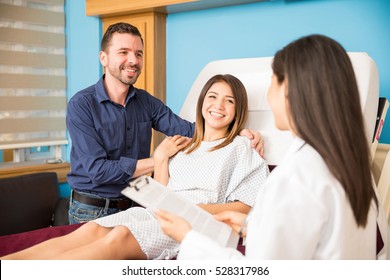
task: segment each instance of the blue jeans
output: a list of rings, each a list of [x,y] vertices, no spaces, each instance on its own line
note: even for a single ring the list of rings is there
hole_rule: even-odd
[[[69,224],[75,224],[87,222],[101,217],[110,215],[121,211],[116,208],[109,208],[108,203],[103,207],[99,207],[86,204],[73,200],[72,196],[73,190],[70,197],[69,214]],[[102,198],[101,197],[93,195],[88,195],[93,197]]]

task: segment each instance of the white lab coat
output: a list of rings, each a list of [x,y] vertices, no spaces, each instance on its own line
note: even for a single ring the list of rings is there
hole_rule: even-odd
[[[254,259],[376,259],[376,228],[377,208],[373,202],[368,217],[366,228],[357,227],[352,210],[341,185],[330,172],[322,158],[311,146],[305,143],[302,139],[296,138],[282,163],[275,168],[258,194],[255,206],[248,217],[248,223],[246,243],[246,256],[241,255],[236,249],[220,247],[212,240],[194,231],[188,233],[181,245],[178,259],[239,259],[243,258]]]

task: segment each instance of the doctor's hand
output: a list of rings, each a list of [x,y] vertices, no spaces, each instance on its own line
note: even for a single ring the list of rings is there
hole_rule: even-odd
[[[238,232],[241,232],[243,238],[244,237],[246,236],[245,219],[246,221],[247,214],[239,213],[241,212],[231,211],[225,211],[214,215],[214,218],[219,221],[223,222],[230,226],[234,230]]]
[[[262,158],[264,155],[264,143],[263,139],[261,135],[258,131],[248,129],[244,128],[246,129],[242,129],[239,134],[240,136],[244,136],[251,140],[251,147],[255,149],[260,155]]]
[[[176,215],[171,213],[160,209],[155,212],[156,216],[157,219],[163,232],[179,243],[181,243],[187,234],[187,233],[191,231],[191,225],[184,219]]]

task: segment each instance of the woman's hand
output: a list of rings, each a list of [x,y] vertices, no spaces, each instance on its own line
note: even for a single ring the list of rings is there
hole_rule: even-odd
[[[235,231],[240,232],[242,237],[246,237],[246,228],[243,228],[247,215],[239,212],[231,211],[226,211],[213,215],[215,219],[219,221],[223,222],[227,224],[235,230]]]
[[[239,134],[240,136],[244,136],[251,140],[251,147],[255,149],[260,155],[262,158],[264,155],[264,146],[263,139],[261,135],[258,131],[247,129],[242,129]]]
[[[176,215],[161,209],[155,212],[156,217],[160,224],[162,231],[173,239],[179,243],[181,243],[187,234],[192,229],[190,224],[184,219]]]
[[[174,135],[176,136],[169,136],[164,139],[158,146],[155,150],[154,153],[153,157],[156,159],[168,159],[174,155],[181,150],[187,147],[191,140],[191,138],[179,135]]]
[[[191,138],[186,137],[178,135],[166,137],[156,149],[153,154],[154,166],[154,179],[166,186],[168,184],[169,178],[168,166],[169,158],[176,154],[179,151],[187,147],[191,140]]]

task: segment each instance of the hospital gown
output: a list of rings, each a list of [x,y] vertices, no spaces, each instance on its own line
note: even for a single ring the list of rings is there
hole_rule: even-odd
[[[209,149],[221,143],[224,139],[208,142],[202,142],[201,146],[190,154],[180,152],[169,160],[169,172],[170,178],[167,187],[181,195],[195,204],[201,204],[224,203],[236,201],[240,201],[252,207],[258,191],[265,181],[269,172],[266,162],[250,146],[250,142],[246,137],[238,136],[229,145],[214,151],[209,151]],[[122,212],[95,220],[95,222],[103,226],[112,227],[116,225],[124,225],[128,227],[138,242],[142,250],[146,255],[148,259],[170,259],[176,257],[179,250],[180,245],[161,231],[159,224],[150,210],[139,207],[134,207]]]

